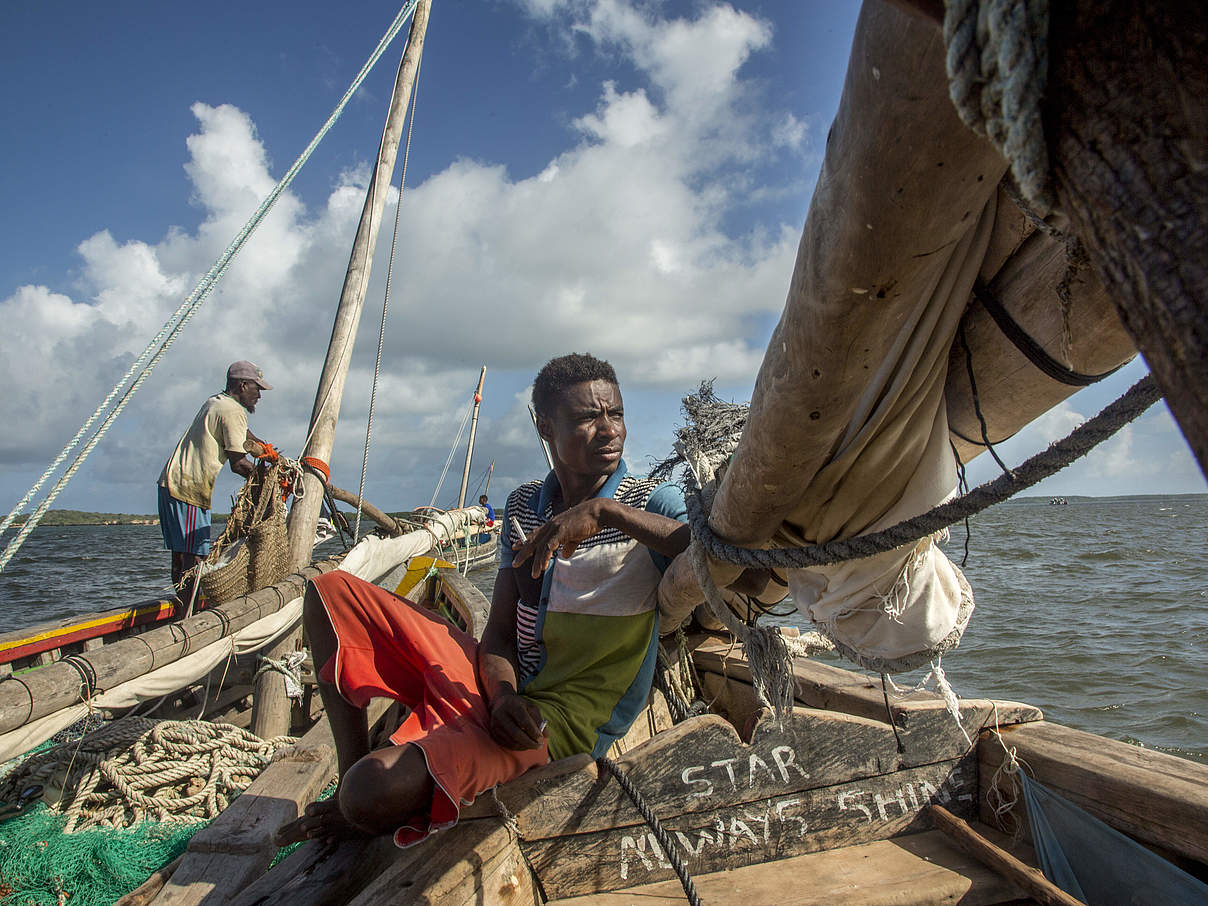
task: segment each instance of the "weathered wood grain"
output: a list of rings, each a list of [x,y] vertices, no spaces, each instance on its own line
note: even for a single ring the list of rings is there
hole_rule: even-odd
[[[349,906],[382,906],[400,903],[435,906],[460,906],[465,902],[517,906],[540,903],[519,848],[507,827],[497,820],[465,821],[407,850],[350,902]],[[518,882],[510,884],[513,874]]]
[[[1003,876],[1045,906],[1081,906],[1082,902],[1048,880],[1041,871],[1026,864],[979,834],[966,822],[954,816],[941,806],[933,805],[928,810],[935,827],[950,837],[961,850],[973,856]]]
[[[1047,722],[1002,728],[1004,745],[1015,748],[1017,758],[1026,764],[1032,777],[1115,828],[1139,840],[1201,862],[1208,862],[1208,766]],[[979,767],[982,789],[987,789],[1003,760],[1003,747],[987,732],[979,741]],[[981,802],[981,820],[992,825],[993,812]],[[1018,804],[1019,817],[1023,814],[1022,792]]]
[[[938,831],[926,831],[881,841],[802,855],[776,862],[735,868],[693,877],[703,903],[775,904],[779,906],[925,906],[959,902],[961,906],[982,906],[1019,900],[1020,892],[977,861],[955,850]],[[547,906],[682,906],[685,897],[677,879],[551,901]]]
[[[781,729],[768,714],[755,725],[750,744],[743,743],[732,725],[717,715],[704,715],[684,721],[617,760],[658,815],[706,812],[723,805],[735,806],[897,771],[903,764],[889,725],[849,715],[798,708]],[[522,838],[529,840],[598,831],[640,821],[639,815],[621,789],[610,778],[599,776],[595,764],[585,758],[576,771],[570,759],[527,774],[497,789],[498,799],[516,817]],[[962,754],[963,745],[936,747],[945,754],[929,762],[947,761]],[[494,813],[495,807],[476,805],[474,814]]]
[[[884,839],[929,828],[926,806],[938,801],[959,815],[972,816],[976,809],[976,764],[973,757],[820,788],[677,815],[656,811],[692,874],[768,862],[816,851]],[[539,840],[522,840],[522,848],[549,898],[573,896],[593,891],[612,890],[672,877],[673,871],[655,837],[634,810],[633,821],[599,831]]]
[[[233,899],[230,906],[323,906],[334,903],[343,903],[355,896],[383,869],[402,855],[389,836],[352,840],[333,845],[313,841],[305,844]]]
[[[267,670],[255,679],[254,701],[251,718],[251,732],[260,737],[266,739],[288,734],[291,726],[292,703],[286,691],[283,674],[274,670]],[[302,643],[302,631],[300,623],[293,630],[284,634],[282,638],[267,651],[262,650],[262,656],[277,661],[292,654]]]

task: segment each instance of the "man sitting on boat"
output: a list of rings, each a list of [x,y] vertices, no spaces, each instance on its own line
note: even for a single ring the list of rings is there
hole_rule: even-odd
[[[172,552],[172,582],[182,600],[189,601],[194,595],[195,581],[184,583],[183,576],[210,552],[210,509],[214,483],[225,461],[236,475],[246,478],[252,473],[253,465],[247,454],[262,456],[268,448],[247,428],[247,413],[253,412],[263,390],[269,390],[273,387],[264,380],[262,370],[248,360],[231,363],[227,371],[225,390],[207,399],[176,446],[158,478],[158,507],[165,548]]]
[[[307,814],[279,830],[278,843],[347,833],[392,834],[397,845],[408,846],[457,821],[460,804],[547,761],[580,753],[604,754],[646,704],[657,657],[656,594],[662,572],[690,541],[682,493],[677,487],[631,476],[621,456],[626,436],[621,394],[611,365],[589,355],[572,354],[551,360],[537,376],[532,390],[539,432],[549,446],[554,468],[545,478],[524,484],[507,499],[491,613],[480,643],[431,612],[337,569],[312,581],[305,596],[304,620],[337,748],[340,780],[336,798],[308,806]],[[365,707],[374,696],[392,697],[413,709],[388,746],[370,753]]]

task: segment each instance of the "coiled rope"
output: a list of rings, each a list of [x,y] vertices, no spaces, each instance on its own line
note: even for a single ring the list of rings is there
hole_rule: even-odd
[[[986,136],[1010,164],[1011,174],[1024,197],[1033,205],[1047,213],[1053,206],[1048,157],[1040,106],[1046,89],[1048,69],[1048,0],[946,0],[943,27],[950,96],[962,121],[975,132]]]
[[[7,530],[44,484],[77,446],[91,427],[109,407],[131,378],[137,376],[66,471],[6,548],[0,559],[0,573],[43,517],[50,506],[86,459],[192,317],[208,297],[236,255],[339,118],[347,104],[414,10],[417,0],[407,0],[322,127],[190,294],[174,313],[93,413],[21,500],[0,524],[0,534]]]
[[[0,800],[11,799],[17,791],[34,783],[58,782],[63,791],[50,810],[67,815],[66,833],[96,826],[126,827],[143,820],[197,822],[214,818],[268,765],[277,751],[297,742],[293,737],[281,736],[265,740],[232,725],[198,721],[160,721],[128,716],[90,733],[75,742],[65,742],[28,758],[0,782]]]

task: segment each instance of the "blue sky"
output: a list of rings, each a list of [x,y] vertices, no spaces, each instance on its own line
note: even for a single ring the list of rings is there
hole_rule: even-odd
[[[543,467],[524,403],[533,373],[552,354],[589,350],[616,364],[626,398],[633,466],[668,452],[681,396],[709,377],[723,395],[745,401],[787,289],[793,256],[839,95],[858,4],[843,2],[630,3],[623,0],[436,0],[419,81],[418,112],[403,203],[383,376],[377,401],[367,498],[390,510],[428,503],[483,363],[489,368],[473,480],[495,459],[494,499]],[[9,389],[0,405],[0,502],[7,513],[168,317],[321,124],[396,12],[391,3],[51,3],[7,6],[0,16],[0,83],[7,123],[0,180],[7,215],[0,230],[0,367]],[[252,429],[295,456],[302,442],[366,180],[402,43],[397,42],[291,189],[56,506],[150,513],[154,479],[180,433],[232,359],[252,358],[276,385],[252,417]],[[1161,405],[1092,456],[1034,491],[1052,495],[1203,492],[1206,484]],[[356,488],[394,205],[391,199],[341,416],[332,480]],[[1007,462],[1019,461],[1097,410],[1145,371],[1137,362],[1099,386],[1083,391],[1004,445]],[[978,459],[970,470],[974,482],[992,477],[994,465]],[[216,509],[238,485],[228,474],[216,488]],[[457,489],[447,478],[439,504]]]

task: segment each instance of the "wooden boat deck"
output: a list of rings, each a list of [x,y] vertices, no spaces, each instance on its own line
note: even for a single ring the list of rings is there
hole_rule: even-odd
[[[742,903],[751,906],[924,906],[928,904],[957,903],[966,906],[1020,902],[1023,893],[992,870],[954,848],[941,831],[926,831],[908,836],[802,855],[775,862],[714,872],[692,878],[703,903]],[[548,906],[683,906],[686,897],[677,879],[624,889],[550,901]],[[1030,847],[1020,845],[1012,853],[1032,866],[1035,859]],[[1005,846],[1010,841],[985,826],[978,826],[978,831]]]

